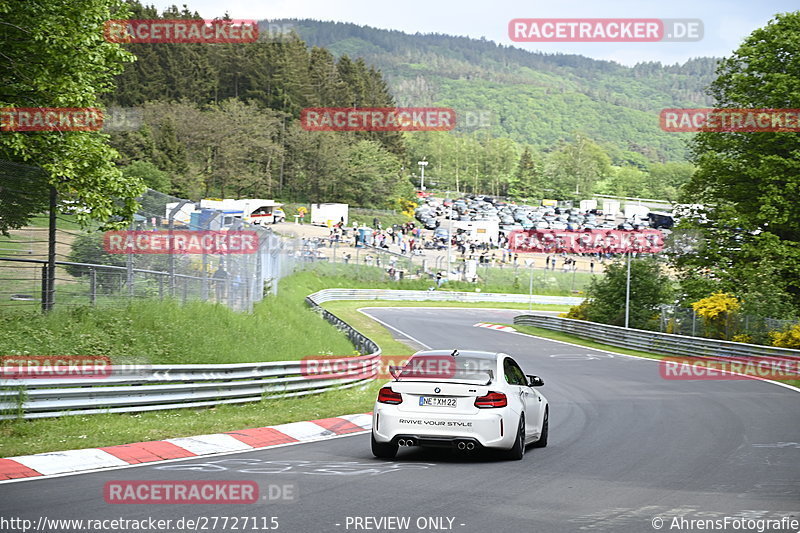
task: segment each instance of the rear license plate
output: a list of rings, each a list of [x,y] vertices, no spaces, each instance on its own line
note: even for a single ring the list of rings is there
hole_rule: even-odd
[[[419,399],[419,406],[445,407],[453,408],[457,407],[456,398],[448,397],[439,397],[421,396]]]

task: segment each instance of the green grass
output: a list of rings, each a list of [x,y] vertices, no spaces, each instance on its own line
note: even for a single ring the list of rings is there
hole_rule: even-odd
[[[58,214],[56,225],[58,229],[67,230],[81,230],[82,226],[77,221],[77,217],[74,215]],[[29,226],[38,227],[49,227],[49,216],[46,212],[32,217],[28,224]]]
[[[655,359],[663,359],[665,356],[642,351],[618,347],[585,339],[572,335],[560,332],[532,326],[525,326],[510,324],[504,324],[515,328],[518,331],[532,335],[553,340],[568,342],[591,348],[640,357]]]
[[[426,278],[406,279],[399,281],[389,281],[388,276],[383,268],[374,266],[319,262],[304,264],[304,272],[327,278],[331,284],[338,283],[337,287],[360,288],[386,288],[416,290],[425,290],[436,285],[435,280]],[[454,281],[444,283],[439,289],[464,292],[483,292],[529,294],[530,271],[522,267],[515,272],[513,267],[485,269],[481,267],[477,271],[482,280],[477,283]],[[582,291],[591,281],[593,274],[538,270],[534,270],[533,293],[537,295],[560,296],[580,296]],[[415,275],[420,268],[418,260],[410,274]]]
[[[236,430],[371,411],[378,390],[382,383],[375,382],[365,386],[298,398],[279,399],[239,405],[224,405],[211,408],[186,409],[130,414],[105,414],[22,421],[0,422],[0,456],[7,457],[72,449],[97,447]]]
[[[152,300],[134,301],[120,306],[57,308],[46,316],[34,310],[5,309],[0,314],[0,355],[105,355],[114,359],[154,364],[216,364],[292,360],[319,354],[351,355],[355,350],[345,336],[311,310],[303,301],[306,295],[320,288],[321,281],[303,275],[282,280],[278,296],[267,298],[256,306],[252,315],[237,313],[224,306],[200,302],[190,302],[182,306],[177,302]]]

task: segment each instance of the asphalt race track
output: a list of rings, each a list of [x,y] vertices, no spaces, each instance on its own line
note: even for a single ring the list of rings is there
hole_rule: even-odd
[[[47,479],[0,484],[0,516],[27,518],[37,523],[39,518],[114,519],[171,519],[174,524],[165,531],[204,530],[174,525],[180,517],[266,517],[258,526],[273,526],[268,519],[277,517],[277,531],[304,533],[347,531],[567,532],[588,531],[621,532],[700,531],[691,527],[671,528],[673,519],[778,519],[788,515],[800,520],[800,392],[755,380],[665,380],[659,375],[659,363],[473,326],[476,322],[511,322],[514,311],[383,308],[367,312],[425,347],[495,350],[512,354],[528,374],[542,375],[551,410],[549,447],[530,450],[522,461],[506,461],[487,454],[455,456],[443,451],[402,450],[394,462],[373,459],[367,434],[264,450]],[[266,495],[271,485],[276,499],[248,505],[115,505],[104,502],[103,487],[108,480],[255,480]],[[205,522],[207,531],[234,531],[218,522]],[[293,500],[282,501],[278,490],[293,490]],[[408,518],[408,525],[388,517]]]

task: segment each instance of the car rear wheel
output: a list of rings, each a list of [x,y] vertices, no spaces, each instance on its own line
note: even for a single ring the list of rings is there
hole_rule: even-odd
[[[394,444],[390,443],[380,443],[376,441],[373,434],[371,437],[371,446],[372,452],[375,457],[380,458],[391,459],[395,457],[398,450],[398,446]]]
[[[549,429],[549,409],[546,409],[544,417],[542,431],[540,437],[536,442],[532,444],[533,447],[540,448],[546,447],[547,445]]]
[[[520,421],[516,439],[514,444],[510,450],[508,450],[507,455],[508,459],[515,460],[520,460],[524,457],[525,451],[525,425],[524,414],[520,419]]]

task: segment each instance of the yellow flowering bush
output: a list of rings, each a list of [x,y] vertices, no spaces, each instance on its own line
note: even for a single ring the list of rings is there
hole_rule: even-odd
[[[739,310],[741,306],[737,298],[731,294],[718,292],[691,304],[696,313],[706,320],[714,320],[719,318],[723,315],[729,315]]]
[[[588,300],[584,300],[581,304],[571,307],[567,313],[561,313],[559,316],[563,318],[567,318],[581,320],[588,320],[587,314]]]
[[[783,331],[773,331],[769,334],[772,340],[773,346],[785,348],[800,349],[800,324],[795,324],[795,325]]]
[[[692,307],[697,314],[703,319],[706,327],[707,335],[716,338],[725,339],[731,328],[735,312],[741,308],[739,301],[734,295],[726,293],[718,292],[711,295],[696,302],[692,303]]]

